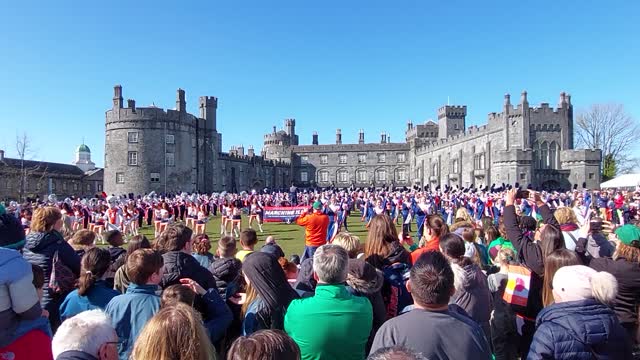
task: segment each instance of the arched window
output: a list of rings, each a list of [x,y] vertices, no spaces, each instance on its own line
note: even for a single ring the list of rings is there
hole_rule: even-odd
[[[432,176],[436,176],[437,178],[438,174],[438,164],[436,163],[433,164],[432,172]]]
[[[540,146],[540,152],[541,164],[540,168],[545,169],[549,168],[549,159],[548,148],[548,144],[547,142],[543,142]]]
[[[557,169],[559,168],[558,159],[558,145],[555,141],[551,143],[549,147],[549,162],[550,166],[549,167],[553,169]]]
[[[459,171],[459,161],[458,159],[454,159],[452,165],[452,172],[457,174]]]

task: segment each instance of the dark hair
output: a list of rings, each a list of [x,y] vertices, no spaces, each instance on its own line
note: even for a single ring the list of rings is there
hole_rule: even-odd
[[[540,246],[543,258],[543,262],[546,257],[554,251],[560,249],[566,248],[562,232],[559,227],[553,226],[555,225],[546,224],[542,230],[540,234]]]
[[[122,236],[122,233],[118,230],[111,230],[103,233],[103,240],[110,244],[111,246],[116,247],[123,245],[124,243]]]
[[[448,304],[454,288],[454,275],[451,266],[446,258],[442,253],[435,251],[430,251],[421,255],[410,270],[411,293],[414,301],[420,305],[444,305]]]
[[[182,224],[171,224],[165,229],[159,237],[156,246],[158,250],[165,252],[174,251],[178,251],[182,250],[191,239],[193,232],[191,229]]]
[[[234,237],[230,236],[223,236],[218,242],[218,247],[219,253],[218,255],[223,258],[229,258],[234,256],[237,250],[236,241]]]
[[[164,289],[162,293],[161,300],[161,308],[168,306],[172,306],[178,303],[184,303],[190,306],[193,306],[196,295],[194,291],[187,287],[181,284],[174,284]]]
[[[135,251],[139,249],[146,249],[151,248],[151,244],[147,237],[143,235],[136,235],[129,240],[126,255],[125,262],[129,255],[130,255]]]
[[[373,217],[369,224],[369,229],[366,243],[365,241],[364,248],[365,260],[376,268],[381,269],[384,264],[383,261],[389,255],[393,243],[398,243],[399,241],[396,227],[391,218],[385,214],[380,214]]]
[[[111,257],[108,250],[99,248],[92,248],[85,252],[85,253],[81,260],[81,273],[78,282],[78,294],[81,296],[85,296],[94,285],[97,280],[101,279],[104,274],[108,270],[111,263]]]
[[[432,230],[438,238],[439,238],[449,233],[449,227],[440,215],[432,214],[427,216],[425,223],[426,227]]]
[[[199,234],[194,237],[193,242],[192,248],[194,252],[198,253],[196,254],[204,255],[208,254],[211,248],[211,243],[210,245],[209,237],[205,234]]]
[[[162,268],[163,264],[163,259],[160,253],[151,249],[140,249],[135,251],[128,257],[126,265],[126,271],[131,283],[142,285],[146,284],[151,276]]]
[[[498,230],[494,225],[491,225],[486,228],[485,233],[485,242],[488,244],[500,237],[500,234]]]
[[[522,216],[520,219],[519,226],[520,224],[520,229],[524,231],[535,231],[537,228],[537,220],[530,216]]]
[[[301,355],[299,347],[293,339],[287,335],[284,331],[274,329],[272,330],[260,330],[248,336],[242,336],[236,339],[231,346],[227,355],[227,360],[299,360]]]
[[[565,266],[578,265],[583,265],[575,252],[564,248],[552,252],[545,258],[544,263],[543,292],[542,290],[543,305],[546,306],[551,305],[554,301],[552,291],[552,284],[553,278],[558,269]]]
[[[40,266],[32,264],[31,265],[33,275],[33,279],[32,282],[35,288],[37,289],[41,289],[44,287],[45,279],[45,275],[43,270]]]
[[[258,243],[257,235],[256,231],[252,229],[244,229],[240,234],[240,243],[244,246],[251,247],[249,246],[254,246]]]
[[[465,251],[465,247],[464,240],[459,236],[453,233],[450,233],[440,238],[439,245],[443,253],[450,258],[456,260],[460,260],[464,257]]]

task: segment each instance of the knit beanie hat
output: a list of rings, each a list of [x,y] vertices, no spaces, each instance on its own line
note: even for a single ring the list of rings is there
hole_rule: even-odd
[[[9,248],[19,250],[24,246],[25,240],[25,234],[24,229],[19,221],[16,217],[9,213],[6,212],[0,215],[0,247]]]
[[[559,295],[562,302],[577,301],[587,299],[595,299],[603,303],[609,303],[614,300],[617,294],[617,281],[614,276],[606,272],[598,272],[589,267],[581,265],[573,265],[571,266],[565,266],[558,269],[553,278],[552,284],[554,293]]]

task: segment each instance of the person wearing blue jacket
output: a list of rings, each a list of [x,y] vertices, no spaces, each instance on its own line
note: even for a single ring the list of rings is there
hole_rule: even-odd
[[[614,276],[606,272],[599,272],[582,265],[561,267],[554,275],[552,283],[555,303],[543,309],[538,315],[536,321],[536,329],[527,359],[585,360],[596,359],[612,359],[621,360],[633,358],[631,340],[625,330],[620,324],[615,313],[607,304],[613,302],[617,293],[617,283]]]
[[[109,250],[98,248],[92,248],[87,251],[82,258],[81,263],[81,274],[78,281],[78,288],[67,295],[60,307],[60,314],[62,322],[66,319],[74,316],[84,311],[96,309],[104,310],[112,298],[120,294],[119,292],[111,288],[104,279],[105,274],[109,268],[111,263],[111,258]]]
[[[160,297],[156,295],[163,272],[163,259],[160,253],[151,249],[138,249],[128,256],[126,266],[127,274],[131,281],[125,294],[116,296],[107,304],[105,311],[110,317],[120,341],[118,347],[119,359],[124,360],[128,359],[136,339],[149,319],[153,317],[160,307]]]

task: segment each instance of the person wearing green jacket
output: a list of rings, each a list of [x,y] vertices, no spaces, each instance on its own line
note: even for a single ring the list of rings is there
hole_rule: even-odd
[[[350,294],[345,285],[348,269],[348,255],[346,250],[336,245],[324,245],[317,249],[313,258],[313,269],[318,281],[314,297],[292,300],[285,316],[284,327],[286,332],[300,347],[302,360],[353,359],[363,360],[366,356],[365,349],[372,325],[373,316],[371,302],[365,297],[358,297]]]

